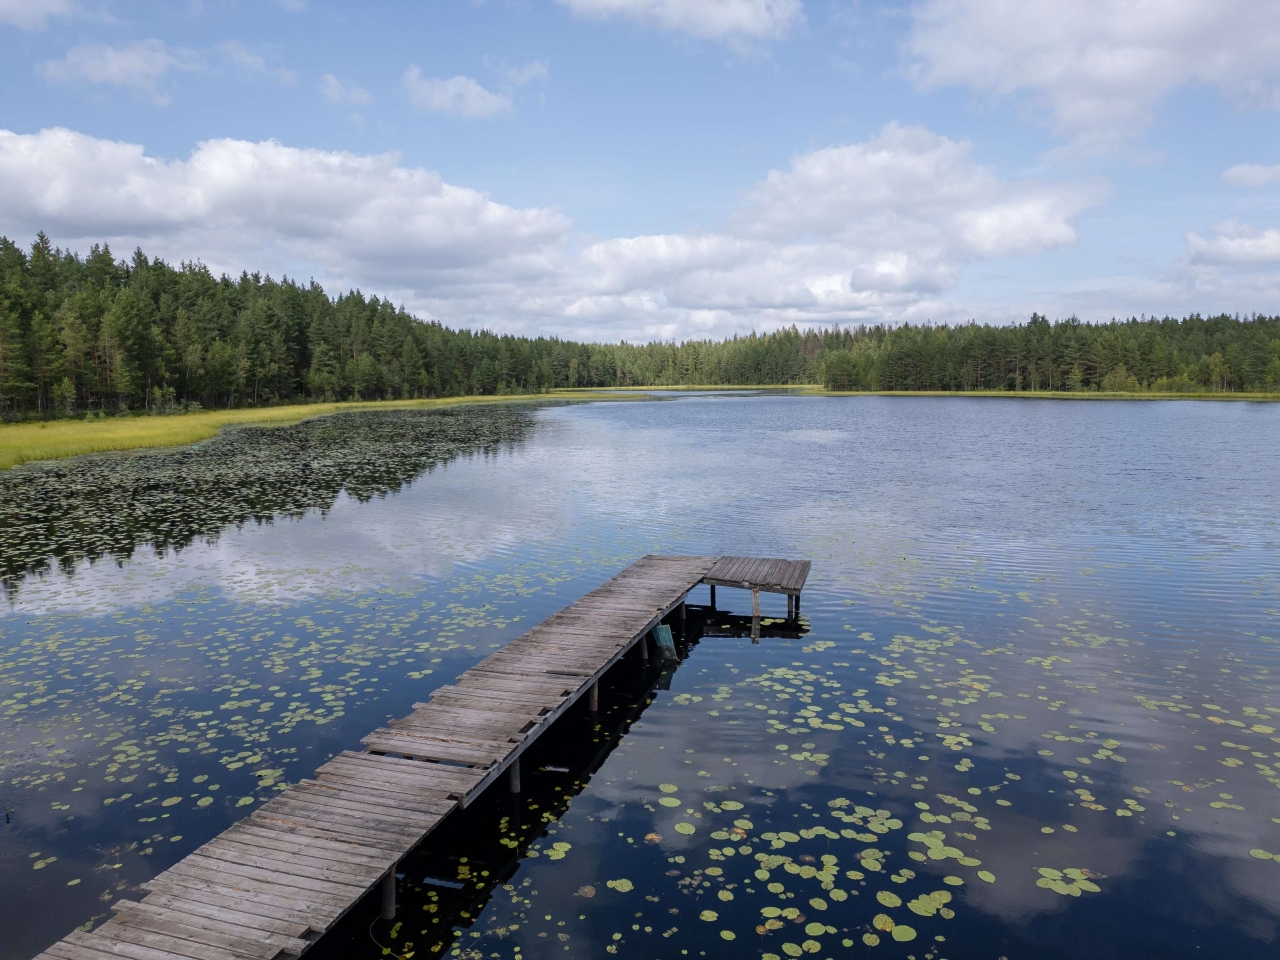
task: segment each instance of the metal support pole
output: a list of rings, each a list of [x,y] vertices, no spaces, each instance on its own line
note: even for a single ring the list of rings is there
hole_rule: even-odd
[[[383,878],[381,884],[381,917],[385,920],[393,920],[396,915],[396,869],[394,865]]]
[[[512,794],[519,794],[521,791],[521,762],[518,756],[512,763],[508,769],[509,773],[509,789]]]
[[[599,708],[599,689],[598,680],[592,684],[589,692],[588,705],[591,713],[597,713]]]

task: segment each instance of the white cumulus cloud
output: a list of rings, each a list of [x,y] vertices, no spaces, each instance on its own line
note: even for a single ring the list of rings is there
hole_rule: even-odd
[[[1270,183],[1280,182],[1280,164],[1272,165],[1262,165],[1249,163],[1235,164],[1223,172],[1222,179],[1233,186],[1248,187],[1264,186]]]
[[[385,295],[447,323],[599,339],[712,336],[791,324],[945,318],[961,313],[944,299],[967,265],[984,258],[1030,253],[1075,242],[1074,219],[1103,194],[1098,186],[1006,182],[973,159],[970,146],[917,127],[889,126],[866,142],[804,153],[757,184],[717,230],[612,238],[574,249],[572,223],[555,210],[506,206],[475,190],[446,183],[433,171],[404,165],[395,154],[367,155],[289,147],[273,141],[212,140],[200,143],[185,160],[150,157],[140,145],[104,140],[59,128],[24,135],[0,130],[0,232],[21,238],[43,229],[62,245],[78,250],[105,239],[120,251],[138,245],[169,260],[202,259],[217,271],[259,270],[319,279],[335,290],[350,286]]]
[[[964,0],[923,0],[913,10],[913,29],[906,46],[914,78],[925,88],[958,85],[996,96],[1024,94],[1046,110],[1056,133],[1092,149],[1106,149],[1123,143],[1151,124],[1155,110],[1170,93],[1187,84],[1209,84],[1233,102],[1248,107],[1280,107],[1280,4],[1243,0]]]
[[[782,38],[796,25],[804,20],[802,0],[556,0],[580,16],[595,18],[621,17],[669,31],[684,33],[701,39],[724,40],[729,39],[769,40]]]
[[[62,59],[46,62],[42,69],[47,78],[60,81],[81,81],[130,88],[152,93],[158,103],[165,103],[169,99],[160,89],[161,80],[172,71],[191,71],[198,68],[191,51],[170,49],[162,40],[150,39],[118,46],[102,45],[77,46],[69,50]]]
[[[549,62],[544,59],[536,59],[522,66],[516,67],[511,67],[504,64],[491,64],[486,57],[486,64],[497,73],[508,87],[517,88],[538,80],[547,80],[550,74]]]
[[[674,326],[685,332],[737,330],[749,325],[769,328],[792,323],[914,319],[948,311],[937,299],[955,283],[966,264],[981,258],[1030,253],[1075,242],[1075,217],[1101,200],[1105,190],[1097,184],[1054,185],[1010,184],[973,160],[969,144],[949,140],[922,128],[891,124],[865,143],[816,150],[797,156],[786,171],[772,171],[749,194],[722,231],[612,239],[592,245],[580,255],[581,293],[568,306],[571,317],[648,317],[653,334]]]
[[[35,29],[44,27],[49,18],[70,16],[79,12],[79,4],[74,0],[0,0],[0,24],[6,24],[25,29]]]
[[[513,104],[508,96],[491,92],[473,79],[465,76],[457,76],[447,79],[422,76],[420,69],[415,65],[408,68],[402,78],[402,82],[412,104],[423,110],[467,118],[479,118],[510,110]]]
[[[249,268],[323,276],[331,281],[385,290],[447,291],[461,284],[473,295],[491,286],[514,283],[529,272],[546,272],[543,264],[568,233],[569,223],[556,211],[507,207],[476,191],[444,183],[433,171],[403,166],[394,154],[370,155],[290,148],[273,141],[212,140],[200,143],[186,160],[164,160],[147,156],[142,146],[94,138],[65,129],[49,129],[28,136],[0,130],[0,230],[13,237],[31,234],[41,226],[70,247],[105,240],[124,250],[136,244],[173,260],[198,258],[233,273]]]
[[[366,90],[358,86],[345,84],[332,73],[327,73],[322,76],[320,87],[322,94],[331,104],[354,104],[361,105],[371,103],[373,99],[372,95]]]
[[[1232,221],[1219,225],[1214,235],[1207,237],[1195,232],[1189,233],[1187,238],[1189,260],[1195,264],[1250,266],[1280,263],[1280,229],[1257,230],[1251,227]]]

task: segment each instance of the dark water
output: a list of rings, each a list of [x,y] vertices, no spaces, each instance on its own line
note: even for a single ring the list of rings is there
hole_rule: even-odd
[[[571,713],[530,757],[522,807],[488,797],[405,863],[395,926],[363,903],[315,949],[314,957],[628,957],[1181,958],[1276,956],[1280,896],[1280,530],[1277,525],[1280,407],[1244,404],[707,397],[667,401],[354,415],[272,431],[235,432],[192,451],[98,458],[0,475],[0,560],[11,604],[0,618],[0,958],[27,958],[75,927],[102,919],[111,904],[383,721],[647,551],[811,557],[803,639],[703,637],[665,674],[626,664],[609,679],[599,722]],[[719,602],[745,612],[747,599],[724,590]]]

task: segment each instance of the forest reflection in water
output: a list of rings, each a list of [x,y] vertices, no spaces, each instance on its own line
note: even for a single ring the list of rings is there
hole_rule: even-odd
[[[211,836],[514,636],[647,552],[797,556],[813,559],[802,637],[705,637],[658,689],[621,675],[601,731],[578,716],[537,763],[517,838],[501,798],[405,866],[399,927],[358,911],[314,949],[339,956],[603,956],[1022,958],[1266,956],[1275,950],[1280,904],[1280,643],[1280,536],[1274,478],[1280,465],[1280,411],[1265,406],[734,397],[475,412],[474,435],[494,438],[493,455],[428,458],[444,467],[364,502],[335,488],[291,520],[226,527],[212,544],[201,530],[182,552],[137,551],[126,562],[21,578],[9,615],[0,618],[0,795],[10,819],[0,837],[0,957],[26,959]],[[390,416],[374,430],[362,414],[333,424],[335,457],[350,443],[370,462],[418,427]],[[38,569],[18,545],[15,571]],[[110,480],[121,457],[93,463]]]
[[[212,542],[226,528],[248,522],[264,523],[329,509],[342,493],[360,502],[393,493],[438,465],[470,453],[487,454],[520,443],[533,426],[533,412],[526,403],[491,409],[460,407],[454,409],[336,414],[281,429],[243,427],[183,450],[148,451],[37,464],[0,473],[0,582],[12,597],[25,577],[56,567],[72,573],[78,563],[103,559],[128,560],[140,547],[178,551],[199,539]]]

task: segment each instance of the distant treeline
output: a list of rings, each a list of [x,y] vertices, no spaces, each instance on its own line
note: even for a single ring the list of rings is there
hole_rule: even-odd
[[[1280,389],[1280,318],[1187,317],[1085,324],[1074,318],[1053,323],[1036,314],[1025,326],[863,326],[774,333],[677,344],[590,344],[453,329],[417,319],[389,302],[353,291],[332,300],[316,282],[305,285],[254,274],[216,278],[200,263],[172,266],[136,251],[128,262],[117,262],[107,246],[94,246],[85,258],[54,248],[42,232],[28,252],[0,237],[0,415],[14,417],[275,404],[310,399],[371,399],[539,392],[555,388],[672,385],[822,384],[838,390],[964,390],[1247,391]]]

